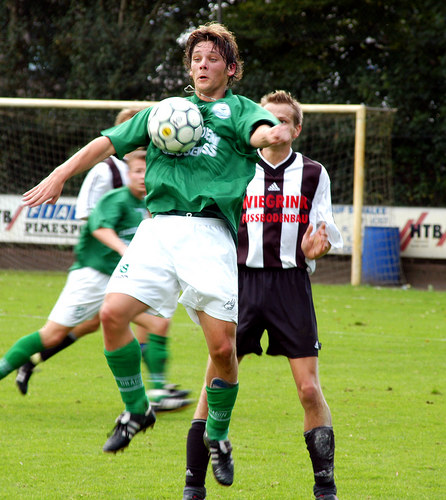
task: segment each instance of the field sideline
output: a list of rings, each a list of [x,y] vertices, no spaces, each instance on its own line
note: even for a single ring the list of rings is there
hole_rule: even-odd
[[[317,284],[313,288],[321,342],[320,371],[323,388],[333,416],[336,439],[336,475],[339,499],[419,499],[446,498],[446,369],[446,292]],[[117,415],[122,411],[121,400],[103,356],[102,336],[96,333],[81,340],[40,367],[31,380],[30,392],[25,398],[16,390],[13,373],[0,382],[0,499],[117,499],[180,500],[184,483],[185,445],[193,408],[171,414],[160,415],[154,429],[135,437],[126,452],[113,456],[102,454],[102,447]],[[312,500],[312,471],[302,434],[302,412],[286,359],[253,356],[245,358],[240,368],[240,390],[229,433],[234,447],[235,481],[231,488],[220,487],[209,472],[207,481],[208,499],[261,500]],[[19,338],[42,326],[64,284],[66,275],[62,273],[0,271],[0,356]],[[196,398],[202,383],[207,352],[202,334],[179,306],[172,329],[170,379],[192,390]]]

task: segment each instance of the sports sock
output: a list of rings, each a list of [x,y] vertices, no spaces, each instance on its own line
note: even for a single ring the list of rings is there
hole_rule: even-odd
[[[151,333],[149,335],[149,340],[142,352],[143,357],[148,369],[150,375],[149,384],[150,389],[162,389],[166,382],[166,372],[168,356],[168,350],[167,346],[169,338]]]
[[[33,354],[42,350],[44,347],[41,340],[40,333],[37,331],[19,339],[9,350],[0,361],[0,379],[6,377],[7,375],[27,362]]]
[[[53,347],[45,349],[39,353],[32,356],[32,362],[35,364],[46,361],[48,359],[67,347],[73,344],[77,339],[77,337],[71,331],[59,344]]]
[[[149,405],[141,375],[141,351],[137,340],[133,339],[130,343],[114,351],[103,350],[108,364],[114,376],[123,401],[128,412],[139,414],[144,414]]]
[[[315,497],[322,495],[327,495],[331,494],[336,495],[336,488],[334,478],[334,455],[335,445],[333,428],[329,426],[323,426],[314,428],[304,433],[305,439],[312,463],[314,474],[315,483],[313,489]]]
[[[186,452],[187,456],[186,471],[186,477],[185,482],[186,486],[204,487],[205,483],[207,468],[209,460],[209,452],[204,443],[203,436],[206,425],[206,420],[193,419],[187,437],[187,447]]]
[[[206,388],[209,412],[206,424],[206,430],[210,440],[223,440],[227,439],[232,411],[236,401],[239,385],[238,383],[234,384],[229,383],[221,379],[216,378],[211,382],[211,387],[206,386]]]

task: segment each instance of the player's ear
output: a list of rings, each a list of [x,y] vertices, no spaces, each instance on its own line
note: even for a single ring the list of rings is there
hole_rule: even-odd
[[[293,139],[296,139],[300,134],[302,130],[302,125],[296,125],[294,128],[292,135]]]
[[[233,77],[236,71],[236,63],[232,63],[228,65],[227,72],[228,77]]]

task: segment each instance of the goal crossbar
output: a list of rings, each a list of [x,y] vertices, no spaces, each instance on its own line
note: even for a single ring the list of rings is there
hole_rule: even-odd
[[[361,268],[362,236],[361,231],[364,190],[366,130],[367,111],[381,111],[394,112],[394,109],[376,108],[368,107],[363,104],[301,104],[304,113],[318,113],[351,114],[355,115],[354,163],[353,184],[353,231],[352,236],[353,240],[351,266],[351,285],[359,285],[361,281]],[[0,107],[31,108],[66,108],[110,110],[128,108],[142,108],[154,105],[157,101],[95,100],[67,99],[45,99],[0,97]]]

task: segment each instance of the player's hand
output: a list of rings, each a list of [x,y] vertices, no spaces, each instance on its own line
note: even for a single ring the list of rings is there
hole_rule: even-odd
[[[292,138],[291,131],[288,125],[282,123],[272,127],[269,125],[263,124],[256,128],[254,132],[251,137],[250,143],[253,147],[258,148],[263,148],[280,144],[290,142],[291,144]]]
[[[268,138],[270,145],[275,145],[284,143],[292,141],[291,131],[288,125],[284,123],[279,124],[274,126],[269,129]]]
[[[64,180],[58,175],[56,171],[53,171],[49,176],[44,179],[37,185],[22,195],[22,202],[26,205],[33,207],[46,203],[55,204],[61,195],[64,184]]]
[[[311,234],[313,230],[313,225],[310,223],[302,239],[301,247],[305,257],[312,260],[317,259],[323,256],[330,250],[331,246],[328,240],[328,235],[326,231],[326,224],[322,223],[317,230],[313,235]]]

